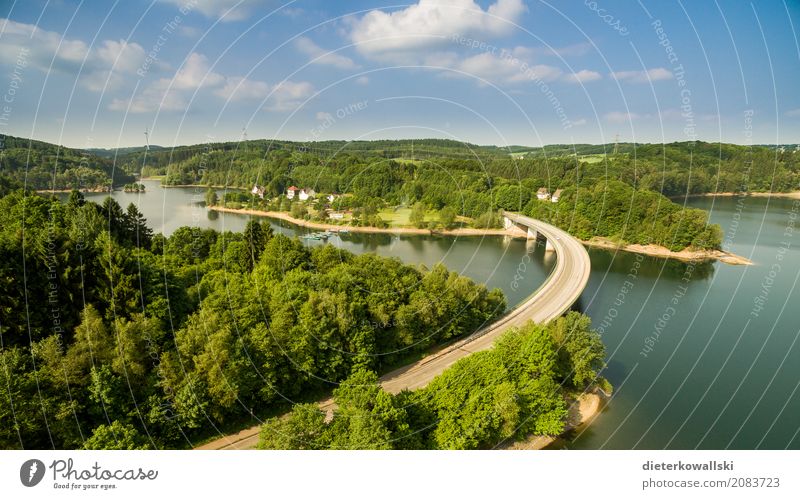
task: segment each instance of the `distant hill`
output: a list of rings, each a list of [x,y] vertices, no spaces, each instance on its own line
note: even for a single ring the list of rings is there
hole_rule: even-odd
[[[132,146],[134,147],[112,148],[107,149],[105,148],[92,148],[86,149],[84,150],[99,157],[112,158],[115,156],[121,156],[133,153],[144,151],[146,146]],[[156,151],[165,149],[164,147],[156,145],[150,145],[149,148],[152,151]]]
[[[53,190],[84,189],[89,190],[106,189],[132,182],[135,178],[119,169],[114,169],[112,161],[92,153],[39,141],[5,135],[0,135],[1,150],[0,159],[0,191],[24,187],[36,190]]]

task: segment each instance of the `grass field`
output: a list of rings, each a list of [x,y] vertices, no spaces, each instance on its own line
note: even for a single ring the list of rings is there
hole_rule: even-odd
[[[378,216],[392,227],[411,227],[412,225],[409,220],[411,212],[411,208],[399,208],[397,209],[389,208],[378,211]],[[426,211],[425,221],[438,221],[438,213],[434,211]]]
[[[588,163],[596,163],[604,161],[606,159],[606,155],[604,154],[594,154],[590,155],[579,156],[580,161],[582,161]]]

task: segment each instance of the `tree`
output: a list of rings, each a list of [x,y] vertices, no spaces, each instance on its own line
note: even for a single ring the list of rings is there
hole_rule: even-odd
[[[154,231],[147,225],[147,221],[143,215],[138,209],[134,203],[129,203],[124,219],[124,223],[126,234],[126,239],[136,247],[143,248],[150,248]]]
[[[106,227],[110,235],[116,240],[123,243],[127,238],[128,234],[126,230],[125,215],[120,205],[114,199],[110,197],[106,197],[102,205],[102,213],[106,221]]]
[[[440,210],[439,215],[439,220],[443,227],[447,229],[452,228],[455,222],[456,218],[456,213],[454,209],[448,206],[446,206]]]
[[[115,420],[109,425],[101,425],[94,429],[91,436],[84,443],[84,448],[90,450],[146,450],[151,448],[146,438],[142,436],[136,428],[132,425]]]
[[[325,414],[317,404],[295,404],[287,418],[271,418],[263,426],[260,432],[258,449],[311,450],[326,449],[330,447],[331,432],[325,422]]]
[[[209,187],[205,194],[205,203],[207,207],[216,206],[218,203],[218,197],[217,193],[215,189]]]
[[[244,239],[249,251],[251,258],[251,262],[247,270],[250,271],[259,259],[266,245],[272,236],[273,232],[272,228],[268,222],[261,222],[257,220],[249,220],[244,230]]]
[[[69,199],[67,203],[69,207],[79,208],[85,204],[85,199],[83,195],[80,191],[74,189],[70,191]]]
[[[395,405],[393,396],[380,388],[377,375],[372,371],[358,370],[334,391],[334,399],[337,404],[332,424],[333,428],[332,447],[339,449],[391,449],[395,435],[404,434],[408,431],[405,410]]]
[[[425,221],[426,209],[425,205],[420,202],[414,203],[414,205],[409,216],[409,221],[416,227],[420,228],[424,228],[426,224]]]
[[[592,330],[590,317],[571,311],[567,316],[557,319],[549,328],[558,353],[558,368],[559,378],[577,388],[582,388],[588,383],[593,383],[597,381],[599,376],[599,371],[605,367],[605,348],[598,333]]]

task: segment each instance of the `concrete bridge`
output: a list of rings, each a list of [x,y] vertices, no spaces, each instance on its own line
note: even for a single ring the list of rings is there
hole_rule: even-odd
[[[418,389],[424,387],[437,376],[460,359],[478,351],[489,349],[500,335],[511,327],[523,326],[529,321],[546,323],[566,313],[578,299],[586,286],[590,272],[589,256],[581,242],[557,227],[532,218],[507,212],[504,217],[507,228],[515,227],[526,232],[530,238],[546,238],[547,249],[555,252],[557,260],[554,269],[542,285],[535,289],[527,299],[495,321],[465,338],[416,362],[386,374],[379,379],[382,388],[391,393],[398,393],[404,389]],[[256,447],[260,426],[255,426],[237,434],[223,437],[198,448],[201,449],[246,449]],[[320,408],[331,416],[335,406],[331,398],[320,402]]]
[[[517,231],[521,234],[525,234],[528,239],[538,240],[545,240],[546,251],[555,251],[555,247],[547,237],[540,233],[538,229],[539,225],[543,223],[527,217],[525,217],[511,213],[504,213],[503,217],[504,227],[506,230]]]

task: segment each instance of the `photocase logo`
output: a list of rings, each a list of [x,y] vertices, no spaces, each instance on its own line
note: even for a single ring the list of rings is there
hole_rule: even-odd
[[[45,470],[45,466],[43,462],[37,459],[30,459],[22,464],[20,471],[20,479],[23,485],[27,487],[33,487],[39,484],[44,476]]]

